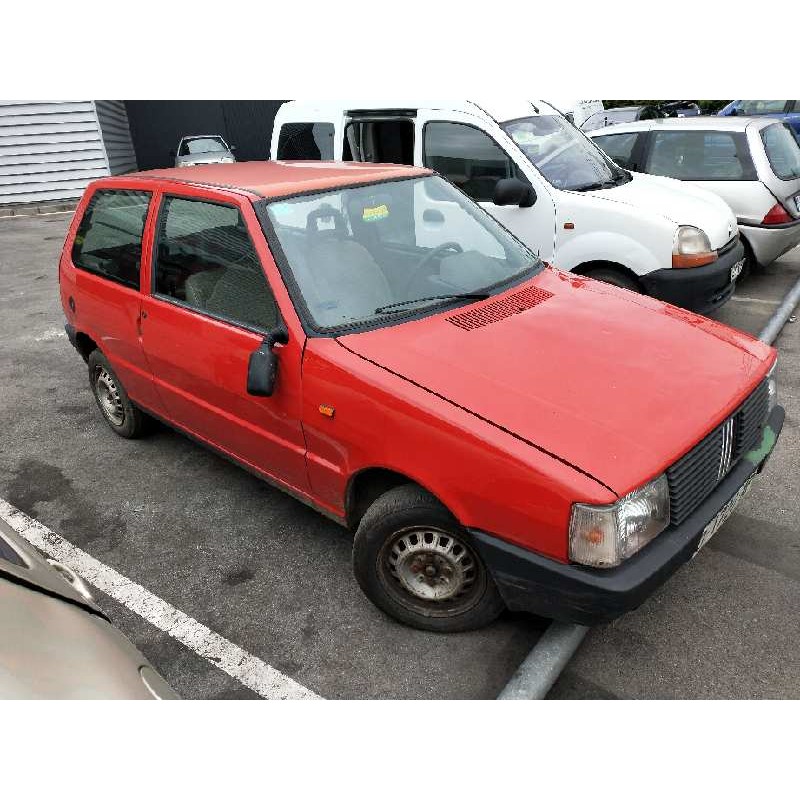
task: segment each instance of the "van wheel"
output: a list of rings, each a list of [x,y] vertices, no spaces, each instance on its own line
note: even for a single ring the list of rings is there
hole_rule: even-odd
[[[91,388],[97,404],[107,423],[115,433],[124,438],[139,438],[146,430],[149,418],[132,403],[108,361],[99,350],[95,349],[88,357],[88,368]]]
[[[479,555],[470,543],[468,534],[446,508],[422,488],[410,484],[397,487],[380,496],[368,509],[358,527],[353,546],[353,566],[355,577],[367,597],[383,611],[403,623],[416,628],[439,632],[457,632],[480,628],[494,621],[505,607],[495,584]]]
[[[622,288],[641,294],[641,289],[636,280],[623,273],[613,269],[601,268],[592,271],[588,273],[588,277]]]

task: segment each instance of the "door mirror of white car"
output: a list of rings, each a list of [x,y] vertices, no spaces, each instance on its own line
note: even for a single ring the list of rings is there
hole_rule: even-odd
[[[516,205],[523,208],[532,207],[536,201],[537,196],[533,187],[516,178],[505,178],[498,181],[494,190],[493,203],[498,206],[503,206]]]

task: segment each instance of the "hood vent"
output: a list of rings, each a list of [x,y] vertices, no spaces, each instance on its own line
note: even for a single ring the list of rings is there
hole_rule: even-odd
[[[509,317],[523,312],[543,302],[553,296],[551,292],[537,287],[529,287],[503,298],[447,317],[447,321],[460,328],[467,331],[488,325]]]

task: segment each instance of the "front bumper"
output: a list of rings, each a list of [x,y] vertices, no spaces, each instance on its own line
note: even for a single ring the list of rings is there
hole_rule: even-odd
[[[714,262],[705,266],[690,268],[670,268],[659,270],[640,276],[639,279],[648,294],[656,298],[699,313],[707,313],[723,305],[734,292],[735,282],[730,279],[731,268],[744,257],[744,249],[741,242],[737,242],[736,246],[724,253]]]
[[[636,608],[680,567],[696,553],[704,530],[749,479],[763,468],[779,436],[785,417],[784,409],[778,405],[768,418],[760,446],[745,454],[722,482],[681,525],[669,527],[639,552],[620,566],[606,570],[561,563],[500,540],[482,531],[471,530],[475,545],[491,573],[508,608],[515,611],[523,611],[566,622],[588,625],[606,622]]]
[[[757,263],[762,266],[767,266],[800,243],[800,220],[783,225],[773,226],[761,226],[744,224],[740,225],[740,234],[746,239],[752,250]]]

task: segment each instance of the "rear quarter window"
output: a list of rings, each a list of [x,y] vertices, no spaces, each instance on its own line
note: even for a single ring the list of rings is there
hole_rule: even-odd
[[[645,169],[647,173],[675,178],[681,180],[711,181],[738,180],[756,180],[755,168],[751,159],[745,134],[737,132],[691,130],[687,131],[659,131],[653,132]]]
[[[797,134],[786,124],[773,124],[761,130],[761,136],[769,162],[775,174],[782,180],[791,180],[800,178],[800,141]]]
[[[334,160],[334,125],[330,123],[287,123],[282,126],[280,133],[276,156],[278,160]]]
[[[72,260],[75,266],[126,286],[138,289],[142,246],[142,236],[150,200],[150,193],[126,190],[98,190],[91,198],[82,218],[72,246]]]

